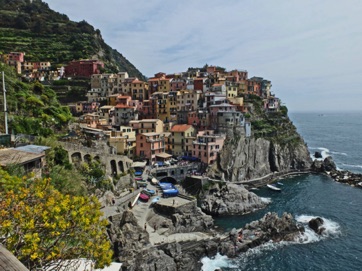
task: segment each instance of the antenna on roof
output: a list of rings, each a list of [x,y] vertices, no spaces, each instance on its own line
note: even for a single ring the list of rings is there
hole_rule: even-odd
[[[4,71],[2,71],[2,77],[3,87],[4,103],[4,108],[5,124],[5,133],[8,134],[8,127],[7,114],[7,110],[6,93],[5,82]]]

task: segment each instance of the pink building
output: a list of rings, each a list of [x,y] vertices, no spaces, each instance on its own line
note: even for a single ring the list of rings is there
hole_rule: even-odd
[[[239,82],[239,81],[248,79],[248,72],[245,70],[240,70],[242,71],[237,70],[233,70],[229,72],[228,72],[227,76],[227,80],[234,82]]]
[[[24,62],[24,57],[25,53],[21,52],[10,52],[8,55],[8,60],[11,61],[20,62],[20,63]]]
[[[225,139],[225,135],[219,134],[214,134],[214,130],[207,130],[203,131],[199,131],[196,139],[193,143],[193,145],[192,156],[195,157],[199,158],[203,163],[208,164],[212,164],[217,158],[217,154],[222,148],[224,144]]]
[[[205,130],[209,127],[209,115],[208,111],[204,110],[200,110],[196,111],[188,112],[187,119],[187,123],[188,125],[192,125],[195,129],[196,127],[198,131]]]
[[[65,72],[66,76],[70,76],[89,77],[89,78],[94,74],[100,74],[102,69],[104,68],[104,64],[102,61],[96,60],[79,60],[77,61],[71,61],[65,68]]]
[[[143,134],[138,134],[136,137],[136,155],[143,158],[147,159],[150,161],[155,161],[156,159],[156,155],[160,154],[165,152],[165,139],[163,135],[159,133],[141,133]]]
[[[171,85],[171,89],[172,91],[176,91],[184,89],[186,89],[186,80],[184,79],[178,78],[174,78],[173,80],[172,78]]]

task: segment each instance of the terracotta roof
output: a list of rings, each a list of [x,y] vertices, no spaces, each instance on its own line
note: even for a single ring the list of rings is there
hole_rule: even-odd
[[[131,82],[134,83],[143,83],[143,81],[140,81],[137,77],[136,79]]]
[[[161,79],[159,78],[152,78],[148,79],[148,81],[159,81]]]
[[[171,130],[171,132],[184,132],[191,128],[192,126],[193,125],[181,124],[177,124],[179,125],[174,125]]]
[[[125,95],[121,95],[117,96],[118,99],[122,99],[127,98],[125,99],[131,98],[131,96]]]
[[[132,106],[120,104],[118,104],[114,107],[117,108],[135,108]]]

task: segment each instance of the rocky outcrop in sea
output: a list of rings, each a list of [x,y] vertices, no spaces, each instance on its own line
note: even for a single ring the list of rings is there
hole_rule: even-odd
[[[261,219],[246,225],[243,229],[233,229],[232,231],[223,235],[216,235],[213,239],[194,242],[187,242],[167,244],[156,247],[144,248],[128,260],[127,264],[122,264],[122,270],[126,271],[173,271],[180,270],[199,271],[202,266],[199,260],[203,257],[212,257],[219,253],[232,258],[249,249],[268,242],[293,241],[302,233],[304,232],[304,228],[297,223],[290,214],[285,213],[281,218],[275,213],[268,213]],[[242,230],[242,238],[240,238],[240,231]]]
[[[265,207],[266,203],[262,201],[262,199],[255,194],[245,189],[243,185],[239,185],[231,183],[225,183],[221,188],[217,187],[209,190],[206,195],[203,196],[201,202],[201,209],[206,213],[214,216],[225,215],[245,214]]]
[[[324,173],[328,175],[333,179],[338,182],[347,184],[356,187],[362,188],[362,174],[353,173],[348,171],[342,170],[338,170],[331,156],[327,156],[324,160],[314,160],[314,161],[311,167],[313,171],[317,172],[318,173]]]

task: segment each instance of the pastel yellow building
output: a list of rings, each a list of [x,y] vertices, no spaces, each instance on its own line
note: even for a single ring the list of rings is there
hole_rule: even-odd
[[[136,134],[132,127],[128,126],[120,126],[120,130],[118,131],[111,131],[108,136],[108,142],[110,146],[115,148],[117,154],[126,155],[130,157],[134,156],[136,145]]]
[[[173,126],[171,130],[172,138],[172,154],[180,156],[181,155],[192,156],[193,145],[193,141],[195,140],[196,131],[194,127],[192,125],[182,124],[178,124]]]
[[[238,96],[238,83],[232,82],[226,82],[226,98],[233,98]]]
[[[161,120],[157,119],[144,119],[142,120],[133,120],[129,122],[129,125],[135,130],[137,134],[142,133],[157,133],[159,134],[163,132],[163,123]]]
[[[155,112],[155,116],[156,118],[161,120],[164,122],[168,122],[170,118],[170,113],[167,106],[168,101],[168,97],[169,93],[163,92],[156,92],[152,94],[151,99],[153,101]]]
[[[187,90],[181,90],[177,92],[177,111],[193,111],[197,109],[198,107],[198,101],[200,97],[201,93],[201,91]]]

